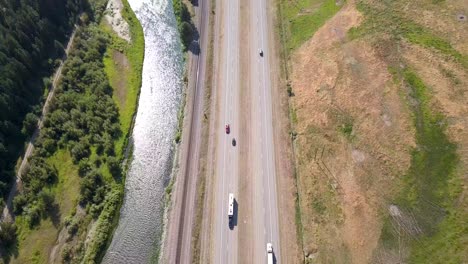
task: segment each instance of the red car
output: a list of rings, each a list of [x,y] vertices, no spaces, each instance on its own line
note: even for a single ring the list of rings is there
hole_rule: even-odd
[[[230,132],[230,126],[228,123],[225,127],[226,134],[229,134]]]

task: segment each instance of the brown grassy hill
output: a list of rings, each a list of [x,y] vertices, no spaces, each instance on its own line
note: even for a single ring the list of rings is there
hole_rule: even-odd
[[[339,2],[323,0],[282,0],[281,7],[283,36],[289,67],[289,80],[292,88],[290,102],[297,175],[298,197],[296,222],[307,263],[468,263],[468,203],[467,192],[468,174],[468,18],[468,5],[463,0],[445,1],[441,0],[387,1],[364,0],[355,2]]]

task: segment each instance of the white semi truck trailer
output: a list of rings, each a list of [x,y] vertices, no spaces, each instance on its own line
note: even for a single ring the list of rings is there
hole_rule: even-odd
[[[229,205],[228,210],[229,226],[231,227],[233,223],[234,211],[234,195],[233,193],[229,193]]]
[[[267,263],[270,264],[274,264],[274,257],[273,248],[271,243],[267,243]]]

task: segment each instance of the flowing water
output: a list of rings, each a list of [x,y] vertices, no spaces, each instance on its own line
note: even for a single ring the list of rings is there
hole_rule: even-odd
[[[172,0],[128,0],[131,7],[135,12],[143,28],[145,40],[145,57],[143,67],[142,84],[137,114],[132,138],[133,142],[133,153],[132,160],[126,179],[124,203],[121,209],[119,223],[110,246],[102,262],[108,264],[122,263],[129,264],[136,263],[140,264],[149,263],[159,249],[163,225],[164,204],[165,188],[170,178],[173,160],[173,141],[177,128],[177,115],[181,100],[183,69],[183,61],[177,28],[172,6]]]

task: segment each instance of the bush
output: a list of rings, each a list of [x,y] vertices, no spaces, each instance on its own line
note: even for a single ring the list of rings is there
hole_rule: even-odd
[[[71,152],[73,160],[75,164],[77,163],[84,158],[85,158],[89,157],[90,153],[90,147],[89,142],[85,141],[87,140],[83,140],[79,142],[72,148]]]
[[[24,212],[26,220],[28,223],[30,228],[31,228],[38,225],[40,222],[41,216],[41,212],[43,212],[45,208],[41,208],[43,207],[43,204],[37,203],[28,208],[25,208]]]
[[[53,208],[55,201],[53,194],[48,190],[43,189],[43,190],[39,192],[38,197],[38,202],[42,205],[38,208],[49,209]]]
[[[52,139],[48,138],[46,139],[44,139],[38,147],[41,147],[42,149],[41,153],[42,153],[44,157],[48,157],[52,155],[56,150],[56,141]]]
[[[113,222],[112,220],[118,210],[121,202],[122,191],[118,189],[114,189],[107,195],[102,212],[100,215],[96,225],[95,232],[95,236],[90,239],[88,249],[84,258],[84,263],[92,263],[96,262],[100,254],[106,247],[106,243],[109,237],[110,232],[113,227]]]
[[[82,177],[86,175],[86,174],[92,170],[91,163],[90,163],[88,158],[83,158],[78,164],[78,174]]]
[[[18,194],[13,200],[13,209],[15,214],[21,214],[23,211],[24,206],[27,204],[27,199],[24,194]]]
[[[71,261],[72,257],[72,250],[70,246],[69,245],[65,245],[62,250],[61,257],[62,255],[62,260],[66,263],[70,261]]]
[[[69,223],[68,227],[67,225],[67,230],[69,234],[73,236],[74,235],[76,234],[79,228],[79,221],[77,221],[77,220],[73,218]]]
[[[103,179],[101,174],[95,170],[93,170],[86,175],[81,182],[80,187],[80,204],[85,205],[95,200],[95,196],[97,191],[103,184]]]
[[[108,157],[107,162],[107,163],[109,170],[113,176],[117,178],[122,176],[122,172],[120,164],[120,162],[117,158],[113,157]]]
[[[180,32],[182,40],[182,43],[186,50],[188,48],[193,38],[193,28],[191,24],[185,21],[183,23],[182,21]]]
[[[27,136],[32,136],[37,127],[38,121],[39,120],[37,116],[36,115],[32,113],[28,113],[25,118],[23,122],[23,124],[22,133]]]
[[[0,225],[0,245],[5,248],[8,248],[12,246],[16,241],[17,236],[16,235],[16,227],[13,223],[5,222],[1,222]]]

